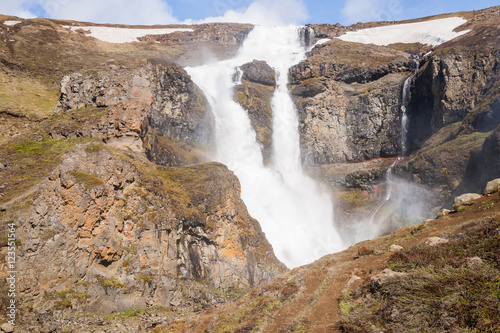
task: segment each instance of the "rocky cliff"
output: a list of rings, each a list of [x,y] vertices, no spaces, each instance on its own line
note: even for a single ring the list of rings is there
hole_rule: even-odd
[[[246,110],[256,134],[257,141],[262,146],[261,150],[265,161],[269,162],[272,152],[272,137],[273,129],[271,100],[275,89],[276,83],[275,71],[266,62],[254,60],[252,63],[245,64],[240,67],[241,73],[241,83],[235,87],[235,100]]]
[[[159,168],[145,161],[139,162],[134,155],[116,151],[99,144],[78,145],[62,158],[62,163],[38,187],[32,198],[32,204],[15,219],[18,236],[23,242],[18,252],[20,277],[19,288],[26,300],[33,303],[33,309],[51,309],[53,300],[38,297],[41,291],[48,293],[65,291],[86,295],[80,302],[76,299],[68,301],[67,308],[104,313],[109,313],[156,304],[179,307],[206,308],[224,300],[225,296],[268,280],[285,268],[278,263],[257,222],[249,216],[239,196],[240,190],[238,180],[225,166],[213,163],[181,168]]]
[[[416,66],[409,55],[386,48],[359,45],[336,40],[325,44],[315,47],[306,60],[291,69],[291,83],[295,85],[292,91],[299,109],[301,140],[303,158],[307,163],[328,164],[336,162],[359,161],[380,157],[396,156],[401,151],[399,137],[401,137],[401,113],[399,109],[401,102],[400,96],[404,80]]]
[[[18,246],[19,291],[25,301],[20,309],[26,315],[17,322],[28,330],[51,329],[54,320],[91,312],[107,314],[134,309],[165,308],[180,312],[207,309],[231,299],[285,271],[285,266],[277,260],[257,221],[249,215],[241,199],[238,179],[225,166],[215,163],[202,163],[211,152],[214,124],[204,96],[181,67],[165,58],[175,59],[167,50],[160,58],[156,41],[151,41],[149,50],[142,53],[141,46],[130,44],[127,56],[120,45],[108,45],[79,33],[69,33],[60,26],[61,22],[45,20],[25,20],[16,28],[2,27],[2,31],[10,40],[10,55],[3,51],[2,75],[22,87],[35,80],[42,88],[34,85],[35,98],[46,99],[48,94],[38,95],[45,89],[52,93],[58,82],[59,100],[34,115],[19,109],[5,114],[8,128],[18,132],[8,138],[0,151],[2,180],[0,198],[3,233],[7,222],[16,224],[16,235],[21,241]],[[73,63],[64,70],[48,62],[46,68],[24,69],[29,63],[19,45],[28,37],[48,43],[75,43]],[[242,31],[240,38],[216,39],[216,31],[224,25],[210,25],[199,28],[213,30],[213,36],[199,32],[203,43],[238,46],[249,26],[234,26]],[[89,52],[84,60],[79,55],[86,46],[118,56],[94,66],[88,66],[104,59]],[[34,42],[32,51],[43,59],[46,44]],[[69,50],[64,47],[52,52],[54,60]],[[182,42],[163,41],[163,47],[172,51],[173,44]],[[17,124],[23,119],[30,127],[18,129]]]
[[[409,137],[411,148],[414,152],[403,169],[419,182],[439,188],[442,202],[461,193],[471,191],[479,191],[489,179],[498,177],[496,137],[500,123],[499,70],[500,54],[498,50],[500,43],[498,32],[500,27],[496,21],[500,11],[497,7],[478,12],[474,15],[468,14],[469,22],[464,28],[473,30],[460,38],[444,44],[427,57],[422,58],[422,67],[414,79],[408,109],[410,118]]]
[[[376,248],[354,249],[282,275],[287,269],[277,260],[258,223],[248,213],[240,197],[240,184],[232,172],[219,163],[206,163],[212,155],[215,125],[205,97],[181,66],[201,64],[207,57],[226,58],[232,56],[253,26],[233,24],[207,24],[192,27],[194,31],[143,37],[136,43],[110,44],[91,37],[83,30],[69,31],[64,25],[83,26],[87,23],[38,19],[21,21],[12,27],[1,22],[19,19],[0,15],[0,187],[1,232],[6,232],[7,222],[17,225],[19,293],[24,297],[19,324],[27,331],[90,330],[98,322],[115,331],[143,331],[167,324],[162,330],[184,330],[196,326],[211,331],[261,328],[271,331],[321,327],[331,331],[338,327],[339,311],[322,312],[317,309],[336,309],[344,287],[357,275],[367,279],[390,255],[389,242],[410,246],[424,240],[422,235],[441,235],[457,229],[462,217],[473,220],[488,214],[485,230],[496,231],[498,200],[489,197],[458,207],[465,210],[471,205],[476,215],[463,213],[407,229],[368,245]],[[343,27],[339,25],[310,25],[317,39],[333,39],[314,47],[303,61],[290,69],[290,89],[298,110],[302,159],[309,173],[330,187],[337,202],[336,223],[343,225],[346,241],[355,241],[353,224],[371,225],[359,217],[368,214],[374,217],[390,186],[403,201],[405,210],[418,192],[430,202],[425,210],[449,205],[456,194],[481,190],[488,180],[500,177],[499,24],[499,7],[459,15],[467,18],[469,33],[434,48],[424,45],[398,45],[378,46],[346,42],[333,38],[348,30],[394,23],[382,22]],[[271,100],[275,84],[275,70],[258,60],[241,66],[241,84],[235,88],[235,98],[248,113],[267,162],[272,152],[272,121]],[[402,84],[416,71],[416,57],[420,65],[411,82],[407,109],[409,118],[408,153],[404,160],[396,160],[402,153]],[[404,215],[394,215],[380,232],[387,234],[407,222]],[[216,306],[239,297],[252,288],[252,292],[221,310],[212,310]],[[387,182],[388,168],[400,179]],[[398,180],[410,185],[397,193]],[[345,258],[355,255],[362,260],[355,263]],[[122,325],[125,318],[134,322],[129,328]],[[206,311],[191,321],[192,312]],[[2,239],[1,250],[5,255],[7,242]],[[88,312],[115,313],[108,317]],[[351,268],[336,275],[346,265]],[[343,317],[346,326],[352,318]]]
[[[386,171],[392,163],[381,160],[375,163],[371,159],[397,157],[402,155],[402,107],[405,102],[409,120],[407,137],[410,156],[403,162],[396,163],[396,173],[416,185],[422,184],[434,193],[434,207],[450,203],[450,198],[467,191],[478,191],[488,180],[499,176],[498,171],[493,171],[498,161],[490,156],[487,160],[484,150],[495,154],[499,147],[494,147],[496,129],[500,123],[498,95],[498,22],[499,8],[462,14],[469,22],[459,29],[472,31],[465,35],[436,47],[398,44],[383,46],[345,42],[333,38],[346,31],[374,26],[370,24],[348,27],[321,25],[311,25],[316,31],[316,38],[331,38],[327,42],[314,47],[305,60],[290,70],[291,89],[299,111],[302,155],[312,174],[336,189],[341,217],[354,206],[370,207],[369,201],[377,198],[378,185],[384,183]],[[410,93],[407,101],[402,100],[403,83],[415,70],[418,56],[419,69],[411,80]],[[375,26],[392,23],[380,21]]]

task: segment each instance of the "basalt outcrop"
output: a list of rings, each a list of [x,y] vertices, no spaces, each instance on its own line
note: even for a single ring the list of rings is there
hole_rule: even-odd
[[[285,268],[277,261],[257,222],[249,216],[241,199],[238,179],[224,166],[214,163],[182,168],[162,168],[145,161],[139,163],[131,153],[127,155],[100,144],[78,145],[62,159],[62,163],[38,187],[32,198],[33,204],[15,219],[19,239],[24,240],[18,251],[20,279],[18,284],[20,292],[37,308],[51,309],[53,300],[40,298],[40,292],[50,293],[66,291],[85,295],[79,302],[77,298],[67,304],[67,308],[108,313],[153,305],[205,308],[222,301],[229,294],[269,280]]]
[[[133,70],[127,69],[101,71],[96,75],[84,77],[81,73],[74,73],[63,78],[60,85],[61,94],[56,109],[56,114],[80,108],[111,108],[107,116],[108,121],[101,121],[101,127],[90,129],[90,137],[102,136],[106,142],[122,147],[128,146],[136,150],[144,150],[149,159],[160,165],[173,166],[197,163],[202,161],[202,154],[198,152],[200,148],[208,149],[213,140],[213,119],[204,95],[183,69],[172,63],[161,64],[157,62],[142,64],[144,65]],[[108,119],[114,114],[119,115],[119,119]]]
[[[399,138],[401,134],[401,113],[399,109],[401,102],[401,88],[404,81],[413,70],[415,65],[410,56],[402,52],[398,52],[388,48],[349,43],[337,39],[315,47],[304,61],[290,69],[293,96],[297,104],[300,120],[301,143],[303,159],[307,164],[325,164],[343,162],[361,161],[381,157],[396,156],[401,149]]]

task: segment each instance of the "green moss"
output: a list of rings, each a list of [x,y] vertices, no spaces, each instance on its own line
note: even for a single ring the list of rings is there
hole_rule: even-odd
[[[490,201],[483,202],[481,206],[481,209],[486,210],[492,208],[496,203],[496,201],[488,200]]]
[[[0,109],[19,115],[37,119],[44,118],[52,114],[56,106],[59,93],[56,87],[50,87],[41,83],[35,79],[29,78],[24,72],[17,75],[7,75],[3,70],[0,74]]]
[[[51,230],[46,231],[44,235],[41,237],[42,241],[46,241],[50,239],[56,235],[57,234],[56,231],[51,229]]]
[[[347,298],[342,298],[339,303],[339,307],[341,314],[346,315],[344,314],[348,314],[351,311],[352,305],[348,300]]]
[[[154,279],[154,277],[150,275],[148,275],[140,274],[140,279],[146,283],[151,283]]]
[[[0,198],[0,204],[8,201],[24,192],[49,175],[49,174],[61,161],[61,156],[70,151],[75,145],[98,141],[98,139],[84,138],[72,138],[64,140],[53,140],[42,132],[38,135],[43,139],[39,140],[28,137],[17,138],[9,143],[0,147],[0,160],[11,166],[15,166],[2,171],[2,177],[9,183],[3,197]]]
[[[105,183],[102,179],[95,176],[94,175],[79,171],[69,171],[68,173],[72,175],[78,183],[84,186],[86,190],[88,190],[96,187],[101,186]]]
[[[128,285],[120,282],[119,282],[117,278],[115,277],[109,278],[99,277],[98,279],[98,283],[102,286],[106,288],[117,288],[115,289],[123,288],[127,286]]]

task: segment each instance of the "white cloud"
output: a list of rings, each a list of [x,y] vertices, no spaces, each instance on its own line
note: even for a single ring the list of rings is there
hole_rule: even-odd
[[[168,0],[143,0],[139,1],[121,0],[28,0],[16,1],[0,0],[0,13],[14,15],[27,18],[35,17],[33,13],[37,14],[43,11],[48,18],[64,19],[97,23],[143,24],[145,25],[160,24],[219,22],[228,22],[249,23],[265,25],[302,24],[308,19],[307,8],[302,0],[256,0],[247,7],[227,10],[222,16],[214,17],[209,17],[200,21],[188,20],[180,22],[175,17],[171,7],[167,4]],[[236,4],[233,0],[229,0],[232,4]]]
[[[402,4],[400,0],[347,0],[342,10],[342,14],[345,22],[348,24],[359,22],[380,21],[384,20],[391,21],[400,19],[402,12],[403,14]]]
[[[9,13],[17,16],[21,16],[22,11],[29,13],[38,12],[41,8],[48,18],[65,19],[98,23],[144,24],[145,25],[178,23],[178,20],[173,17],[171,8],[163,0],[144,0],[138,1],[118,0],[37,0],[11,1],[8,5],[5,0],[0,0],[0,13]]]
[[[99,23],[147,24],[145,25],[158,24],[166,24],[179,22],[173,16],[170,7],[164,2],[160,0],[144,0],[138,1],[116,0],[87,0],[83,1],[73,0],[50,0],[45,2],[45,6],[48,15],[53,18],[60,18],[83,21],[87,21]]]
[[[214,22],[224,22],[251,23],[261,25],[275,25],[298,24],[305,23],[309,16],[307,10],[307,9],[302,0],[257,0],[252,3],[246,8],[235,10],[229,10],[225,12],[223,16],[215,17],[209,17],[201,21],[196,22],[188,20],[187,23]]]
[[[3,0],[0,0],[0,14],[9,15],[15,16],[23,18],[35,18],[36,16],[32,13],[24,8],[23,6],[23,2]]]

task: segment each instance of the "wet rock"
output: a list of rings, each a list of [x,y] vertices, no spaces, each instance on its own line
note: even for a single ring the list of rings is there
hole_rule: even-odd
[[[272,153],[273,115],[271,104],[273,93],[268,87],[261,84],[254,83],[249,81],[243,80],[241,85],[237,85],[234,90],[235,92],[235,99],[247,112],[252,126],[256,133],[256,140],[262,146],[261,150],[265,161],[269,161]]]
[[[214,142],[214,120],[208,102],[200,88],[196,86],[184,69],[173,65],[154,66],[152,90],[155,97],[144,125],[144,130],[141,134],[148,158],[158,164],[168,166],[175,166],[198,163],[202,160],[196,156],[196,146],[206,146]]]

